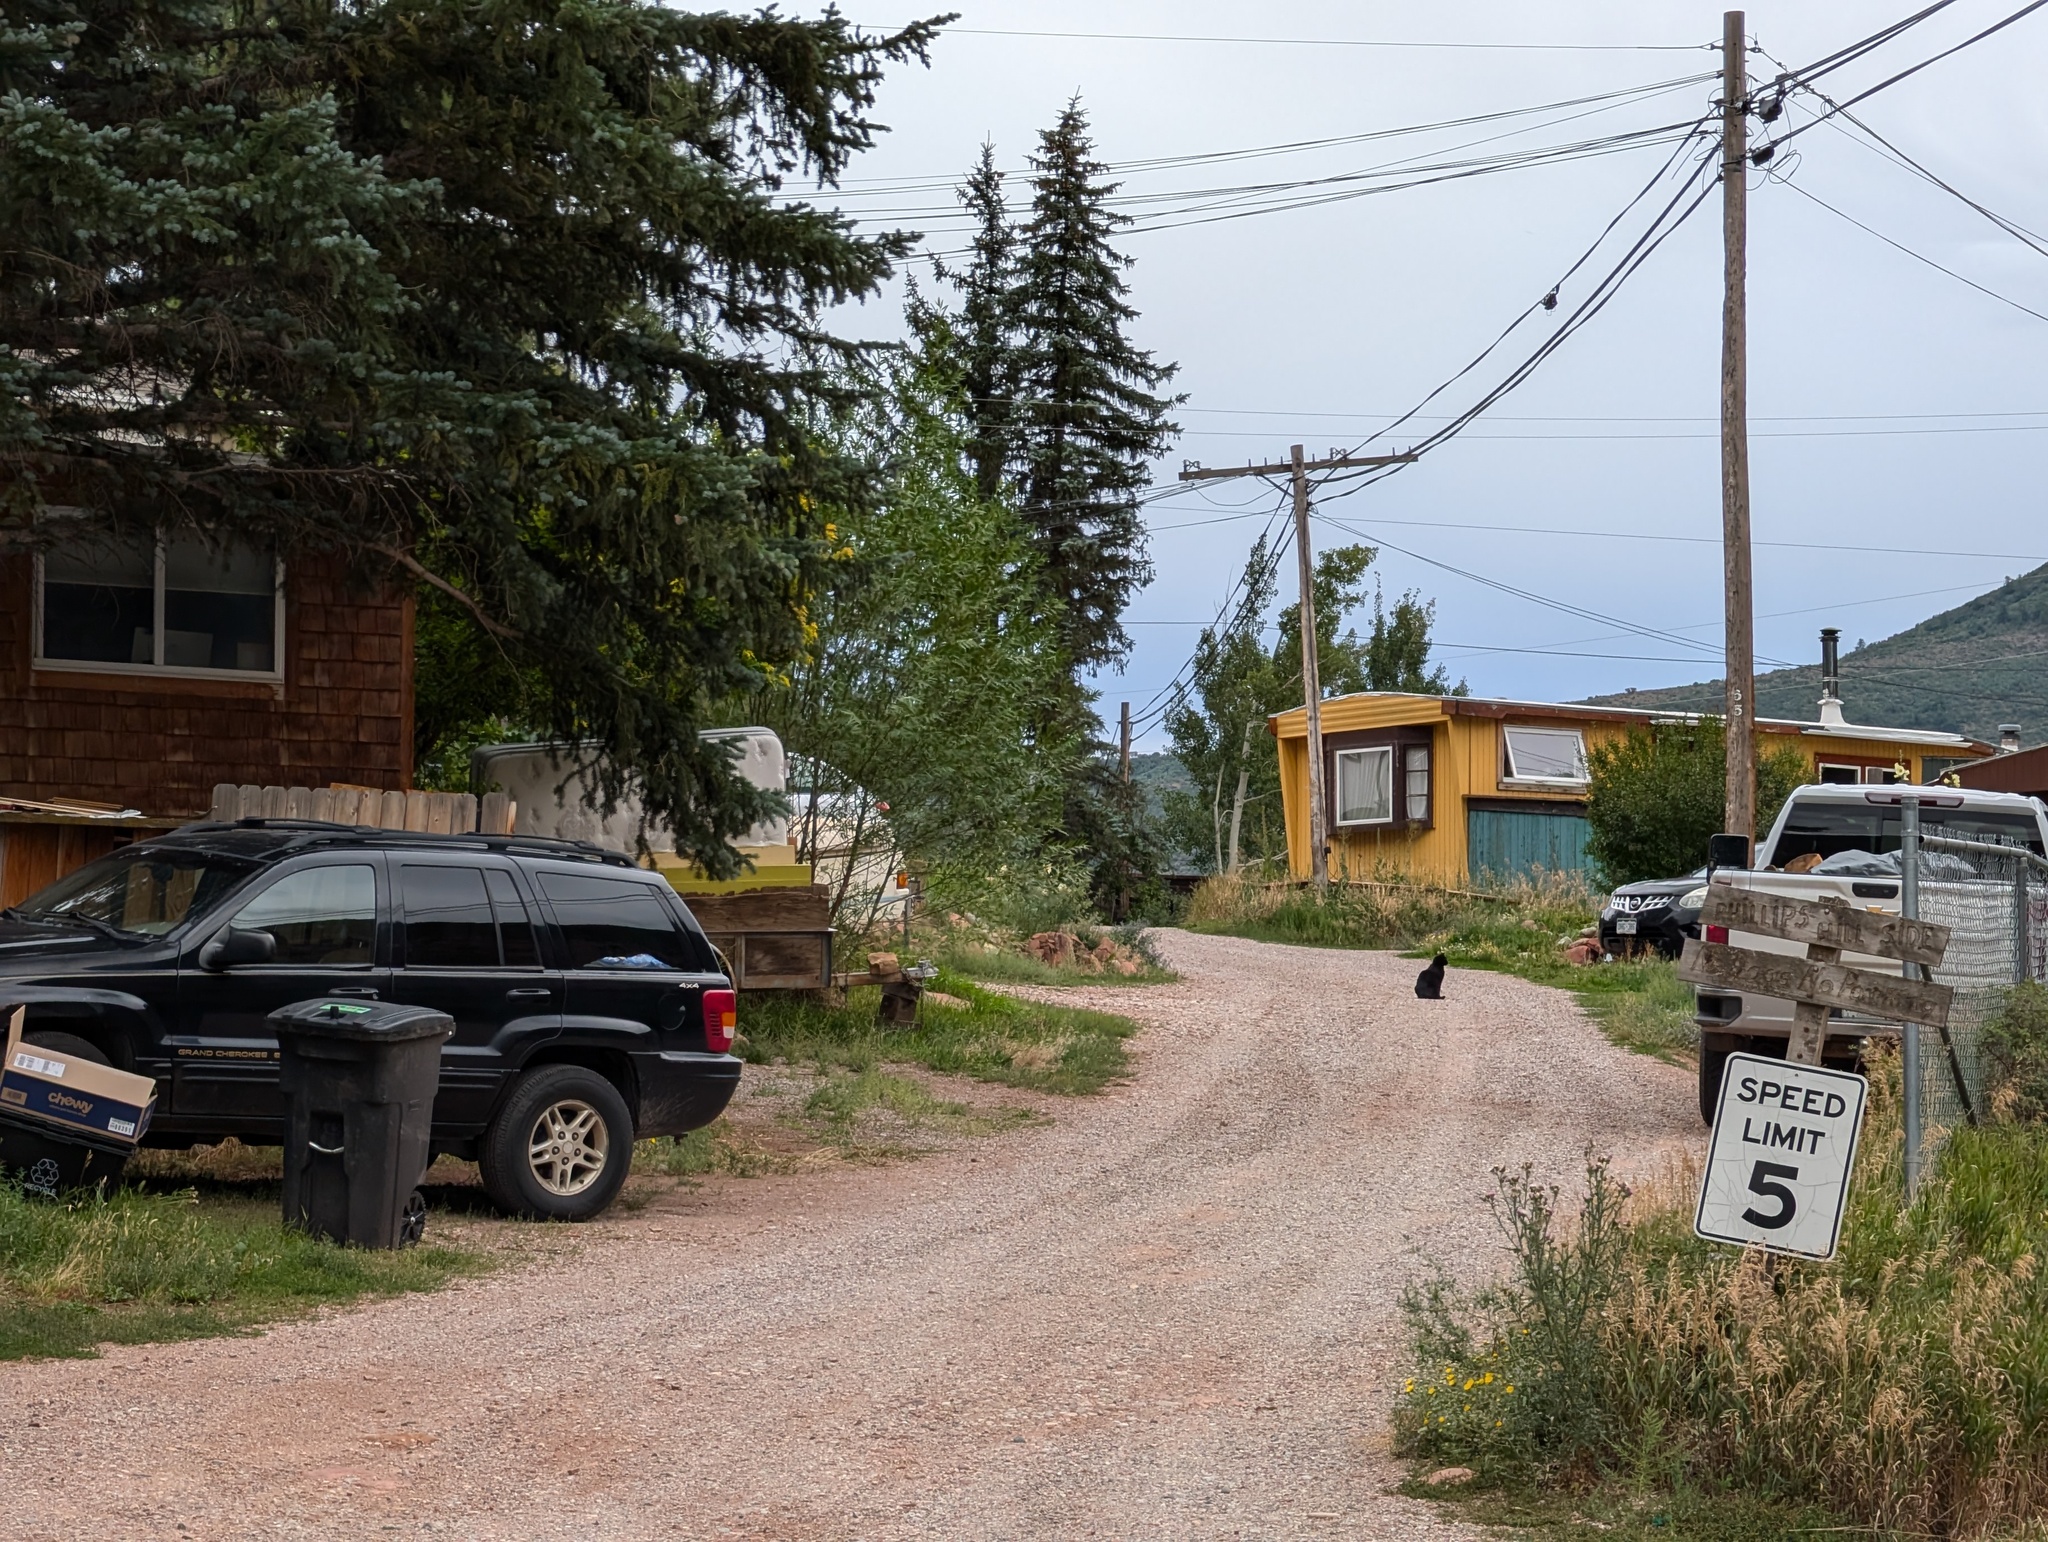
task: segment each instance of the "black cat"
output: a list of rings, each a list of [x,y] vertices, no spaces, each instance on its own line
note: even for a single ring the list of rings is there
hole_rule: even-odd
[[[1415,994],[1422,999],[1442,999],[1442,986],[1447,964],[1447,957],[1439,952],[1432,960],[1429,966],[1419,973],[1415,986]]]

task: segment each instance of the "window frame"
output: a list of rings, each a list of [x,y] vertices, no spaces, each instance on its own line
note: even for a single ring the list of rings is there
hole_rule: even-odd
[[[1398,745],[1390,744],[1339,748],[1332,752],[1333,782],[1332,786],[1333,828],[1362,828],[1391,826],[1399,822],[1399,806],[1406,796],[1403,787],[1396,785],[1396,775],[1405,771],[1395,753]],[[1350,819],[1342,818],[1341,765],[1346,757],[1385,756],[1387,761],[1388,812],[1384,818]]]
[[[34,555],[31,622],[32,666],[35,670],[96,674],[116,674],[149,678],[181,678],[282,683],[285,678],[285,565],[282,557],[273,557],[273,668],[263,671],[164,664],[167,543],[161,531],[154,540],[152,610],[153,660],[148,663],[57,658],[45,655],[45,554],[39,550]],[[75,508],[51,506],[43,511],[45,517],[76,518],[83,512]]]
[[[530,911],[538,927],[544,927],[551,940],[550,946],[560,954],[560,969],[567,974],[592,974],[601,980],[616,981],[678,975],[701,976],[720,971],[717,951],[668,883],[640,881],[624,871],[552,864],[524,869]],[[597,967],[596,963],[578,963],[569,925],[545,882],[550,876],[596,879],[616,885],[622,892],[644,894],[667,916],[677,935],[699,959],[698,964],[667,966],[661,971]],[[560,903],[574,905],[581,901],[565,900]]]
[[[1573,778],[1547,776],[1525,776],[1516,774],[1511,734],[1518,732],[1531,732],[1556,735],[1570,735],[1577,740],[1579,765],[1586,765],[1586,746],[1584,729],[1541,723],[1502,723],[1500,733],[1501,772],[1498,784],[1501,789],[1527,788],[1549,790],[1567,789],[1582,792],[1590,787],[1590,775]]]
[[[339,868],[364,867],[372,874],[371,957],[361,962],[311,964],[280,959],[270,963],[236,966],[240,969],[303,973],[311,969],[370,972],[387,968],[391,916],[390,875],[376,853],[344,849],[320,854],[315,860],[283,863],[251,877],[244,890],[225,896],[211,917],[216,923],[207,942],[226,936],[249,906],[283,884],[301,876]]]

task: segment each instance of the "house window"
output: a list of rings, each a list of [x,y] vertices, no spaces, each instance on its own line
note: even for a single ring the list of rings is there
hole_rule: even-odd
[[[1509,726],[1504,729],[1506,760],[1505,783],[1531,782],[1552,785],[1562,783],[1584,786],[1589,780],[1583,738],[1579,730]]]
[[[1405,778],[1405,811],[1407,820],[1412,823],[1427,824],[1430,820],[1430,747],[1426,745],[1409,745],[1404,748]]]
[[[1817,766],[1818,780],[1823,784],[1852,785],[1856,784],[1889,785],[1899,780],[1895,770],[1889,766],[1855,763],[1838,763],[1820,762]]]
[[[273,555],[236,542],[218,548],[189,533],[151,542],[101,535],[54,547],[38,558],[38,665],[118,671],[281,676],[282,570]]]
[[[1393,747],[1387,746],[1337,752],[1335,756],[1337,791],[1337,825],[1390,824],[1394,818],[1393,789]]]

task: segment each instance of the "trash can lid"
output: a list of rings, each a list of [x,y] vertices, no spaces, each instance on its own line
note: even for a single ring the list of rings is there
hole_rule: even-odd
[[[450,1014],[428,1007],[379,1001],[322,997],[293,1003],[273,1011],[267,1019],[278,1032],[363,1041],[398,1042],[424,1038],[446,1038],[453,1032],[454,1022]]]

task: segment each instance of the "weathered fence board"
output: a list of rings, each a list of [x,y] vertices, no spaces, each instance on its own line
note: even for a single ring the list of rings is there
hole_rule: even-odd
[[[1807,902],[1723,884],[1710,884],[1701,916],[1701,925],[1717,925],[1758,935],[1926,965],[1940,964],[1950,941],[1950,928],[1936,924],[1857,909],[1847,905]]]
[[[1954,992],[1949,987],[1928,982],[1912,981],[1814,959],[1735,948],[1728,945],[1687,940],[1677,972],[1681,981],[1726,987],[1768,996],[1841,1008],[1877,1017],[1940,1027],[1946,1024]]]
[[[481,802],[470,793],[382,790],[342,785],[317,788],[222,784],[215,785],[208,815],[211,820],[229,822],[247,818],[295,819],[439,834],[510,834],[517,815],[517,804],[503,793],[490,794]]]

